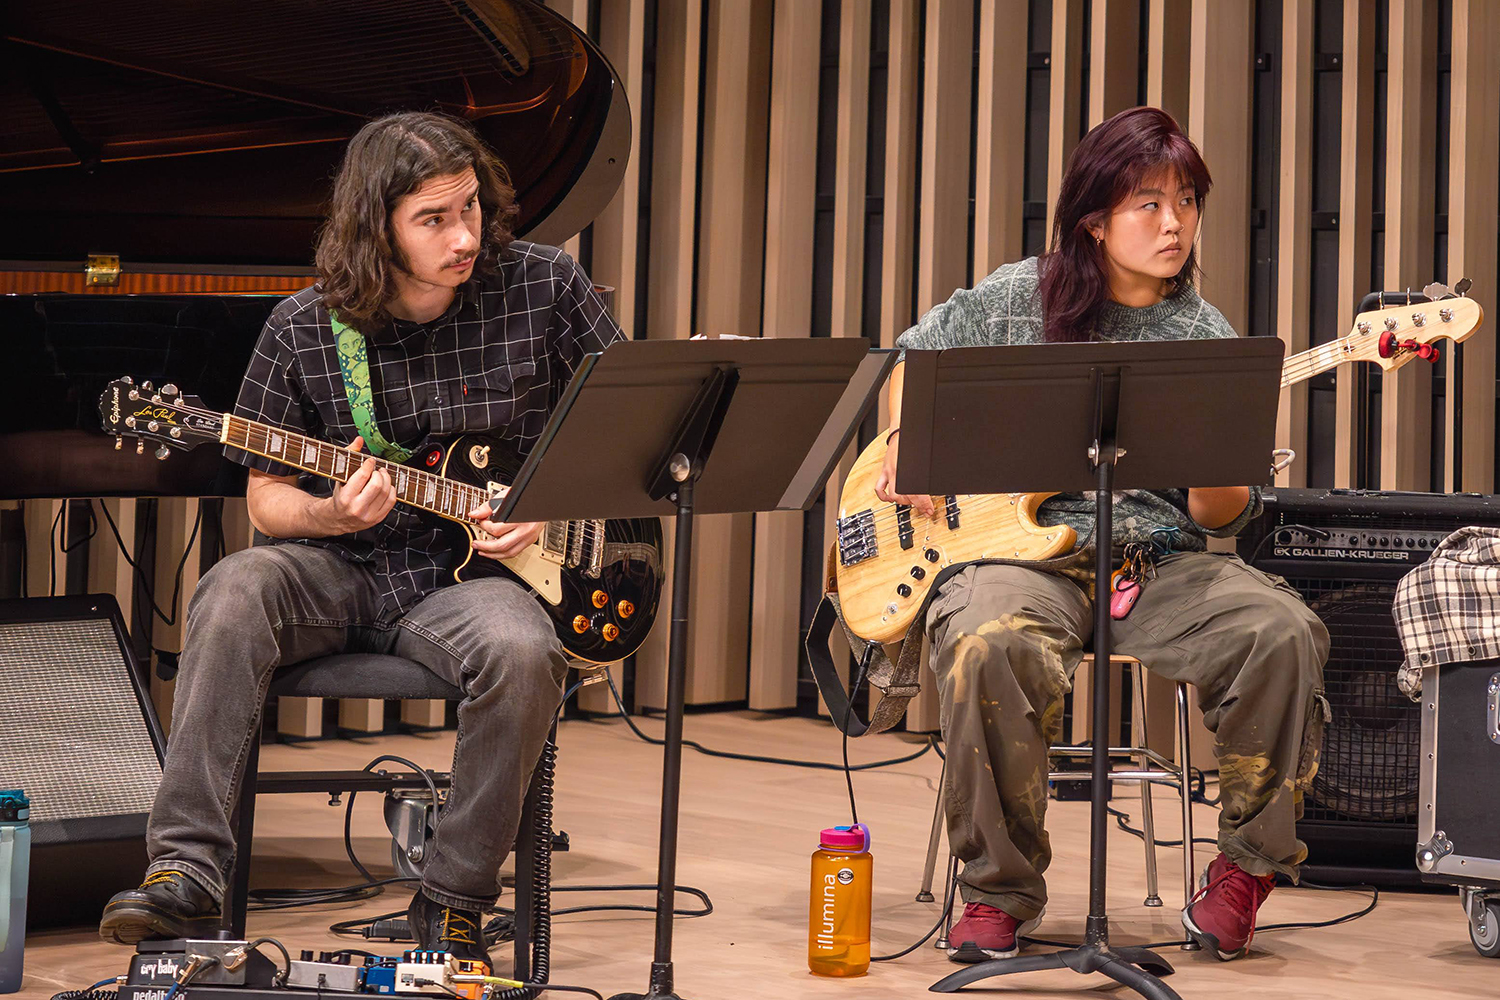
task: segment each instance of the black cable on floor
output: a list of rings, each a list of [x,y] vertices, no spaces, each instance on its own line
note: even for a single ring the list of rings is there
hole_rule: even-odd
[[[931,929],[917,941],[906,948],[896,953],[888,955],[871,957],[871,962],[881,962],[897,960],[913,952],[930,940],[943,924],[951,912],[957,896],[956,892],[950,894],[943,910]]]
[[[1369,903],[1361,909],[1324,921],[1305,921],[1270,924],[1256,927],[1254,934],[1294,929],[1313,929],[1335,926],[1366,916],[1377,907],[1379,899],[1379,888],[1366,884],[1351,886],[1330,886],[1301,881],[1300,887],[1321,891],[1349,892],[1354,891],[1368,891],[1372,894]],[[1079,946],[1079,942],[1063,942],[1026,936],[1021,939],[1030,944],[1064,948],[1074,948]],[[1130,946],[1151,949],[1174,947],[1192,943],[1188,938]]]
[[[804,768],[843,771],[844,765],[837,763],[829,763],[737,753],[712,749],[684,737],[681,744],[708,756],[713,757]],[[861,771],[897,765],[915,760],[936,748],[937,741],[935,737],[929,737],[927,742],[917,751],[907,756],[849,766],[849,771]],[[649,736],[637,727],[629,713],[624,710],[623,701],[611,677],[605,675],[614,700],[621,710],[618,715],[638,738],[652,745],[661,746],[665,743],[664,739]]]
[[[875,648],[873,642],[866,649],[860,659],[856,678],[847,702],[841,729],[842,764],[851,808],[852,825],[859,823],[848,755],[848,727],[853,711],[854,703],[865,679],[869,663]]]

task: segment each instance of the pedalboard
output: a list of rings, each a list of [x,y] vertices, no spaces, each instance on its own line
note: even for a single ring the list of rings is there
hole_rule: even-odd
[[[486,985],[471,980],[491,972],[483,963],[457,959],[445,952],[410,950],[398,956],[356,956],[346,952],[301,952],[286,971],[285,982],[279,982],[281,966],[259,950],[247,950],[247,941],[211,939],[179,939],[141,942],[132,958],[126,983],[119,987],[118,1000],[163,1000],[181,983],[173,1000],[284,1000],[302,989],[323,996],[458,996],[467,1000],[483,1000]]]

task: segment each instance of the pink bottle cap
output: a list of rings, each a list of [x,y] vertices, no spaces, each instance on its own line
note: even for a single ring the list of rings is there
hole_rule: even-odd
[[[857,852],[869,851],[870,841],[868,828],[862,823],[851,827],[837,827],[823,829],[820,834],[820,842],[822,847]]]

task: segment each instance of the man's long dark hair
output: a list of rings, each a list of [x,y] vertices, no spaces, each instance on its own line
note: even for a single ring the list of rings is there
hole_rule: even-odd
[[[1039,289],[1044,320],[1043,339],[1056,343],[1089,340],[1109,293],[1105,251],[1089,230],[1099,225],[1151,175],[1167,169],[1194,187],[1200,214],[1213,181],[1198,150],[1168,113],[1154,107],[1137,107],[1119,113],[1090,131],[1074,150],[1062,180],[1054,216],[1051,250],[1039,261]],[[1196,247],[1192,247],[1175,281],[1174,293],[1195,285],[1199,274]]]
[[[397,201],[431,178],[474,169],[483,226],[475,271],[482,274],[514,239],[511,227],[516,214],[515,193],[504,165],[465,123],[441,114],[404,111],[368,122],[350,141],[335,182],[328,219],[320,232],[316,254],[318,287],[328,308],[337,311],[341,320],[369,334],[391,321],[386,307],[397,295],[394,270],[406,268],[393,235],[390,218]]]

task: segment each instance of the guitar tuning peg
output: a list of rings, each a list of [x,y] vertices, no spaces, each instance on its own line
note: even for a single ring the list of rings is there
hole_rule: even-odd
[[[145,443],[144,439],[139,439],[138,437],[136,447],[136,455],[144,455]]]
[[[140,387],[143,392],[153,392],[153,383],[148,380],[142,382]]]
[[[179,395],[179,389],[175,384],[169,382],[161,387],[161,394],[164,396],[175,396]]]
[[[170,455],[170,450],[166,445],[161,445],[155,450],[154,455],[157,460],[163,461]]]
[[[1440,360],[1442,352],[1438,347],[1431,345],[1425,345],[1430,349],[1430,353],[1427,357],[1428,362],[1435,364]]]
[[[1451,289],[1447,285],[1437,282],[1433,282],[1422,288],[1422,293],[1429,301],[1435,301],[1449,296],[1453,294]]]
[[[122,450],[123,444],[123,437],[116,435],[114,438],[114,450],[118,451]]]
[[[1466,277],[1459,280],[1454,287],[1455,293],[1460,296],[1466,295],[1472,286],[1472,280]]]
[[[1435,360],[1436,348],[1429,344],[1421,344],[1416,348],[1416,352],[1419,358],[1430,361]]]

